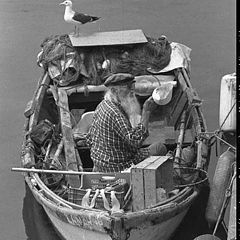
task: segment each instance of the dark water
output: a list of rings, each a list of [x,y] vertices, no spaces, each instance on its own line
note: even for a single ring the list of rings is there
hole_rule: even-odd
[[[0,136],[0,240],[43,239],[55,239],[53,230],[44,215],[25,191],[25,186],[22,175],[10,171],[11,167],[21,165],[19,160],[24,120],[23,113],[26,103],[31,98],[41,72],[36,63],[36,56],[40,49],[40,44],[46,36],[71,32],[74,28],[63,21],[63,8],[58,5],[61,1],[35,0],[0,0],[0,28],[1,32],[0,43]],[[236,62],[235,49],[235,0],[229,0],[149,0],[83,0],[74,2],[77,10],[103,17],[100,22],[82,26],[83,31],[88,32],[100,30],[104,31],[141,28],[148,36],[155,36],[166,35],[170,41],[180,42],[192,48],[192,72],[191,77],[192,83],[203,100],[203,110],[205,114],[209,130],[214,130],[218,128],[219,93],[221,76],[235,71]],[[210,165],[210,177],[214,168],[215,160]]]

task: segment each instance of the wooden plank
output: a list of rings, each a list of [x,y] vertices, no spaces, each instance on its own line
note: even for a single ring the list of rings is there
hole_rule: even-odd
[[[47,73],[45,73],[43,77],[42,82],[39,82],[37,89],[34,93],[33,99],[31,103],[31,104],[26,112],[28,117],[29,116],[30,116],[28,124],[29,128],[28,129],[29,133],[33,128],[35,125],[36,127],[39,118],[40,108],[41,108],[45,92],[48,87],[50,80],[50,79]],[[26,140],[25,148],[24,150],[24,154],[21,158],[22,164],[25,167],[29,168],[35,165],[34,156],[34,145],[29,135]]]
[[[118,45],[131,44],[143,43],[147,43],[148,42],[142,30],[138,29],[136,30],[127,30],[121,31],[101,32],[96,32],[90,35],[82,35],[78,37],[73,36],[69,35],[71,42],[74,47],[78,47],[97,46]]]
[[[199,97],[196,91],[194,90],[190,81],[190,79],[185,69],[183,67],[180,72],[179,70],[178,78],[180,83],[183,87],[183,91],[184,90],[187,92],[189,101],[192,103],[201,103],[202,101]]]
[[[68,98],[67,94],[65,90],[59,88],[58,90],[59,102],[60,110],[61,128],[63,137],[64,147],[65,156],[67,168],[69,170],[78,171],[76,154],[75,150],[73,137],[72,132],[71,120],[69,108],[68,103]],[[68,183],[73,187],[79,187],[80,185],[80,181],[78,177],[78,176],[73,175],[69,175],[68,178]]]
[[[171,126],[175,126],[175,124],[176,124],[188,101],[187,93],[185,92],[183,92],[183,93],[177,104],[175,109],[172,112],[170,116],[170,118],[169,125]]]
[[[188,86],[185,80],[181,71],[179,69],[178,73],[178,77],[177,78],[183,90],[184,92],[185,90]]]
[[[144,194],[144,180],[143,169],[151,163],[155,161],[158,156],[150,156],[141,162],[131,168],[131,182],[132,190],[133,196],[132,194],[133,204],[133,211],[137,211],[141,210],[145,208],[145,206],[144,201],[145,203]]]
[[[144,141],[143,145],[149,145],[153,143],[158,141],[162,141],[165,144],[173,144],[177,142],[179,133],[179,130],[175,130],[174,133],[172,129],[175,128],[171,126],[167,126],[163,128],[155,128],[151,130],[150,128],[149,133],[149,137]],[[194,134],[196,133],[191,130],[193,129],[186,129],[185,132],[183,144],[188,144],[193,142],[196,135]]]
[[[151,207],[152,206],[158,203],[157,190],[158,188],[162,188],[166,190],[166,192],[168,192],[172,190],[173,186],[173,163],[171,159],[170,161],[170,156],[158,156],[158,158],[151,164],[144,168],[144,186],[145,204],[145,208]]]
[[[29,124],[30,128],[29,130],[32,130],[33,127],[36,126],[38,121],[39,115],[43,100],[46,90],[48,87],[50,80],[50,79],[47,73],[46,73],[41,83],[34,99],[33,100],[33,105],[34,111],[30,118],[30,120]]]
[[[29,117],[34,113],[35,107],[36,104],[38,100],[37,95],[39,92],[43,90],[45,93],[46,88],[48,85],[50,81],[50,78],[49,78],[47,73],[45,71],[44,73],[40,78],[39,80],[36,88],[33,95],[32,100],[30,100],[27,104],[26,108],[24,112],[25,117]],[[38,96],[40,96],[39,94]]]

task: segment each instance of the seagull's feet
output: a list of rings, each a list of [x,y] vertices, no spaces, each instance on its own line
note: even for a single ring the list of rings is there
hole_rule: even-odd
[[[79,33],[72,33],[70,34],[71,36],[76,38],[81,36],[81,34]]]
[[[76,37],[77,34],[75,32],[71,32],[73,33],[68,34],[74,37]]]

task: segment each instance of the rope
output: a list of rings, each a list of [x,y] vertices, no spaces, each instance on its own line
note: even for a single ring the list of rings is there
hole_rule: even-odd
[[[235,147],[224,140],[217,135],[215,135],[215,137],[227,145],[235,151],[236,151],[236,147]]]
[[[227,145],[235,151],[236,151],[236,147],[235,147],[221,138],[220,136],[219,138],[219,134],[221,131],[219,130],[214,131],[216,132],[203,132],[198,134],[202,136],[200,137],[204,137],[204,135],[210,134],[214,134],[210,137],[209,142],[209,146],[211,146],[209,147],[214,146],[212,145],[216,143],[216,139],[218,139],[222,142]],[[213,143],[212,141],[211,143],[212,139],[214,139]]]
[[[216,139],[220,140],[222,142],[227,145],[231,148],[236,152],[236,147],[235,147],[221,138],[220,136],[219,138],[219,133],[222,132],[222,128],[229,116],[236,104],[236,101],[232,106],[225,118],[220,127],[219,130],[214,131],[216,132],[208,132],[200,133],[203,137],[203,135],[212,134],[214,135],[209,139],[209,144],[210,148],[214,144],[216,143]],[[214,141],[211,140],[214,139]],[[217,149],[216,150],[217,152]]]
[[[176,188],[186,187],[199,185],[199,184],[203,183],[208,180],[207,172],[205,170],[197,168],[185,167],[178,167],[178,169],[186,169],[196,171],[202,173],[206,174],[205,175],[205,178],[193,183],[184,184],[180,185],[175,185]]]

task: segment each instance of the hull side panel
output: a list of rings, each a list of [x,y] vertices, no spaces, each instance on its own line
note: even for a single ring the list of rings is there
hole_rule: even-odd
[[[153,225],[149,225],[149,223],[144,224],[136,228],[131,230],[128,240],[168,240],[174,232],[179,225],[186,214],[188,209],[182,212],[174,217],[166,221],[159,224]],[[90,240],[94,239],[105,240],[109,240],[113,239],[107,234],[100,232],[93,231],[84,229],[77,226],[72,225],[68,223],[64,222],[51,213],[48,208],[43,206],[52,223],[62,237],[63,239],[72,240]],[[125,240],[124,238],[120,240]]]
[[[130,233],[130,238],[129,236],[128,240],[168,240],[174,232],[179,225],[186,214],[188,209],[186,209],[186,210],[182,212],[174,217],[168,220],[152,226],[144,225],[132,230]]]
[[[58,218],[51,213],[48,208],[43,205],[44,209],[51,221],[54,226],[55,227],[62,238],[68,240],[90,240],[94,239],[103,240],[111,240],[111,237],[108,235],[101,232],[98,232],[85,229],[78,227],[80,226],[75,226],[68,223],[64,222],[59,218]]]

